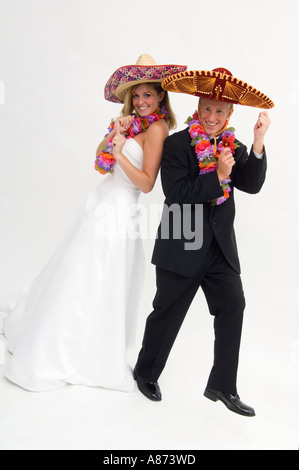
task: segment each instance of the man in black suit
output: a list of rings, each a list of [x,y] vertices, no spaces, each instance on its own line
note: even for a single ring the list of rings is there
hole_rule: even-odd
[[[236,140],[235,147],[219,147],[215,170],[199,175],[199,163],[188,128],[174,134],[166,139],[162,158],[161,177],[165,200],[164,208],[152,259],[156,266],[157,290],[153,303],[154,310],[147,319],[142,346],[134,372],[139,389],[147,398],[158,401],[163,398],[157,381],[163,370],[179,330],[197,290],[201,286],[207,301],[210,313],[214,316],[215,341],[214,346],[214,362],[204,394],[208,398],[214,401],[220,400],[232,411],[245,416],[255,416],[254,410],[242,402],[237,393],[237,371],[245,300],[240,275],[240,268],[233,225],[235,213],[234,188],[253,194],[258,193],[264,183],[266,172],[266,154],[264,146],[264,137],[270,123],[267,112],[261,112],[254,128],[254,142],[248,156],[246,146]],[[207,84],[204,73],[188,71],[175,76],[162,85],[166,90],[187,92],[199,96],[198,118],[206,136],[210,137],[215,157],[219,138],[224,143],[223,132],[227,127],[234,103],[269,108],[274,105],[267,97],[254,89],[255,101],[250,87],[245,82],[239,98],[235,98],[239,83],[226,69],[215,69],[211,74],[214,79],[207,99]],[[218,91],[227,90],[229,84],[234,88],[230,95]],[[186,79],[189,79],[190,90],[186,91]],[[230,193],[223,191],[229,182]],[[186,220],[190,222],[191,228],[186,230]],[[193,233],[194,241],[190,241]],[[181,79],[183,84],[180,90]]]

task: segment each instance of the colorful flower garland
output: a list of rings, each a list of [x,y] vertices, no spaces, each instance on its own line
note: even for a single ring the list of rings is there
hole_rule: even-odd
[[[218,157],[224,147],[229,147],[233,154],[235,153],[235,149],[240,146],[235,142],[235,129],[231,127],[226,129],[218,136],[219,141],[218,146],[215,141],[214,149],[210,141],[210,136],[207,135],[199,119],[197,112],[195,112],[192,117],[189,117],[186,122],[189,126],[189,133],[192,140],[190,145],[194,146],[197,157],[201,175],[216,171],[218,167]],[[229,178],[222,181],[221,184],[225,195],[211,201],[211,205],[219,205],[225,202],[229,197],[229,193],[231,190],[229,184],[232,180]]]
[[[127,139],[132,138],[141,132],[145,131],[152,123],[160,120],[166,117],[168,113],[166,109],[162,111],[159,107],[155,113],[142,117],[136,114],[133,122],[127,131],[123,133],[123,136],[127,138]],[[104,175],[108,173],[113,173],[114,163],[115,165],[115,159],[113,153],[112,139],[110,139],[106,147],[102,147],[100,154],[96,157],[95,164],[95,169]],[[111,133],[114,128],[115,123],[113,120],[108,127],[108,132],[105,136],[105,138]]]

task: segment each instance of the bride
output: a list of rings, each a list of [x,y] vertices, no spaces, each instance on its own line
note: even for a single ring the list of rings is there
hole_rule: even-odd
[[[112,74],[105,87],[105,100],[124,104],[121,116],[110,124],[108,133],[97,149],[95,167],[101,174],[107,174],[97,187],[89,193],[78,216],[54,254],[34,282],[27,295],[4,319],[3,332],[6,338],[9,352],[5,367],[5,377],[25,389],[32,391],[47,391],[56,389],[67,384],[83,384],[130,392],[136,389],[131,369],[126,361],[126,350],[133,342],[139,301],[142,290],[143,272],[143,250],[136,220],[136,206],[140,192],[148,193],[153,188],[159,169],[164,141],[170,129],[175,128],[175,119],[169,103],[168,95],[161,87],[161,81],[166,77],[186,69],[186,67],[174,65],[157,65],[150,56],[142,55],[135,65],[121,67]]]

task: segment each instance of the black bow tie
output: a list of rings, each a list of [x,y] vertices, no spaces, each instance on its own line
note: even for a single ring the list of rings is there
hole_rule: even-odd
[[[218,145],[221,140],[221,137],[217,137],[216,139],[217,145]],[[210,142],[213,146],[215,142],[214,138],[213,137],[211,140],[210,138]]]

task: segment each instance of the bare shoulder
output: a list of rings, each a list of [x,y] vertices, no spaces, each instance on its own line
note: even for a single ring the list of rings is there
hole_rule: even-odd
[[[169,134],[169,130],[167,125],[164,119],[155,122],[151,124],[147,130],[146,134],[146,138],[148,139],[157,138],[163,138],[163,141]]]

